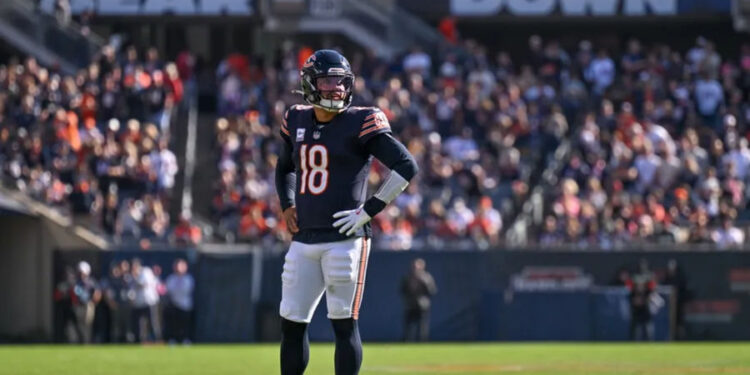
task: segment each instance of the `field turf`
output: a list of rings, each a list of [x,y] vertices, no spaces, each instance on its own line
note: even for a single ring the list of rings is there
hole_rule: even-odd
[[[546,374],[554,375],[703,374],[750,374],[750,343],[669,343],[665,344],[559,343],[464,344],[460,343],[415,345],[366,343],[362,375],[411,374]],[[0,374],[17,375],[35,374],[44,375],[145,375],[149,374],[170,375],[201,375],[278,374],[278,346],[269,344],[257,345],[194,345],[189,347],[153,346],[0,346]],[[313,344],[307,374],[333,375],[333,346],[329,344]]]

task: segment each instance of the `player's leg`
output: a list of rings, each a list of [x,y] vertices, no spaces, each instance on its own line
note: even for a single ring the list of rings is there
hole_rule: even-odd
[[[309,340],[307,332],[308,323],[302,323],[296,322],[282,318],[281,326],[282,336],[280,351],[280,365],[281,375],[299,375],[303,374],[309,361]]]
[[[362,360],[362,346],[357,323],[364,287],[369,251],[369,238],[359,238],[350,240],[333,243],[323,256],[322,262],[326,286],[326,296],[328,312],[328,318],[331,319],[336,338],[335,361],[335,375],[358,375]]]
[[[335,354],[334,358],[335,370],[335,375],[355,375],[359,373],[362,361],[362,345],[358,327],[358,320],[351,318],[345,319],[331,319],[335,335]]]
[[[420,309],[419,322],[419,341],[423,342],[429,340],[429,310],[425,309]]]
[[[412,341],[416,341],[416,335],[417,337],[416,328],[417,310],[413,308],[408,308],[405,313],[404,318],[404,342]]]
[[[319,245],[310,245],[297,242],[292,242],[284,262],[282,277],[282,298],[280,306],[282,337],[280,357],[282,375],[299,375],[303,374],[309,359],[309,341],[307,333],[307,327],[319,302],[325,287],[320,261],[320,256],[324,248]]]

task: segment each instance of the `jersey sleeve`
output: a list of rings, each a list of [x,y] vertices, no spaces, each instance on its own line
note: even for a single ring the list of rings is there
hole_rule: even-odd
[[[361,125],[358,137],[361,143],[364,144],[369,140],[376,135],[391,132],[391,128],[387,118],[383,112],[377,108],[373,108],[364,118],[363,122]]]

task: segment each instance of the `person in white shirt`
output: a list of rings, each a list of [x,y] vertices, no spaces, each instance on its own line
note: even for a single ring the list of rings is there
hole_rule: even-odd
[[[729,171],[729,165],[733,163],[736,173],[736,177],[740,180],[744,182],[748,174],[748,170],[750,167],[750,149],[748,149],[748,140],[744,137],[738,140],[733,140],[729,145],[731,151],[722,157],[722,164],[725,171]]]
[[[726,248],[743,244],[745,239],[745,235],[743,231],[732,225],[732,222],[730,218],[726,216],[722,218],[722,226],[719,228],[713,231],[712,236],[713,241],[721,248]]]
[[[190,343],[191,318],[193,309],[193,294],[195,286],[195,282],[193,276],[188,273],[188,263],[183,259],[178,259],[174,264],[174,272],[167,279],[166,284],[169,303],[169,314],[171,315],[169,319],[169,338],[170,344],[174,340],[179,341],[186,344]]]
[[[469,225],[474,221],[475,217],[474,213],[467,207],[463,199],[458,198],[454,201],[453,208],[447,212],[447,218],[448,226],[459,236],[464,236]]]
[[[592,60],[588,68],[585,73],[585,76],[588,81],[593,83],[593,90],[598,95],[602,95],[605,91],[614,81],[616,71],[614,63],[605,50],[601,50],[596,59]]]
[[[156,171],[158,176],[158,187],[160,191],[170,190],[174,185],[174,176],[178,173],[179,168],[175,154],[168,148],[168,144],[166,140],[162,139],[159,143],[158,150],[153,150],[150,156],[153,167]]]
[[[406,72],[411,73],[418,73],[424,77],[428,77],[430,73],[431,65],[431,59],[429,55],[423,51],[418,47],[414,47],[411,52],[404,58],[403,63],[403,68]]]
[[[135,330],[137,342],[152,341],[161,341],[161,329],[158,306],[159,300],[159,296],[157,288],[159,282],[150,267],[144,267],[139,259],[135,258],[132,263],[132,271],[134,291],[134,295],[132,317],[132,326]]]
[[[474,235],[486,240],[485,246],[495,246],[499,245],[499,235],[503,225],[502,217],[499,211],[493,207],[492,201],[490,197],[485,196],[480,199],[476,212],[474,225]]]
[[[687,62],[689,63],[690,69],[694,74],[698,71],[700,64],[706,57],[707,53],[706,48],[707,41],[704,37],[700,36],[696,40],[696,45],[689,50],[686,56]]]
[[[654,153],[652,143],[647,138],[644,141],[642,154],[635,158],[634,165],[638,173],[638,178],[636,187],[639,193],[645,192],[651,185],[653,183],[656,176],[656,172],[662,164],[662,160]]]
[[[717,128],[720,124],[720,117],[718,115],[724,102],[724,95],[722,87],[717,80],[709,78],[708,74],[704,72],[699,79],[695,82],[694,91],[698,113],[702,117],[704,124],[713,128]]]
[[[471,128],[467,127],[463,128],[460,136],[452,136],[445,141],[444,146],[444,150],[449,154],[452,159],[464,161],[471,160],[477,160],[479,157],[479,148],[472,136],[472,132]]]

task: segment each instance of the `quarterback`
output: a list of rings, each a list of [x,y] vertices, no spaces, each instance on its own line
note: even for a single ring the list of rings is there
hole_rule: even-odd
[[[408,183],[417,172],[417,165],[405,147],[393,138],[388,120],[381,110],[371,107],[352,107],[352,89],[355,78],[349,63],[343,55],[333,50],[318,50],[307,59],[300,73],[302,94],[307,105],[295,105],[288,109],[284,116],[280,131],[283,142],[276,169],[276,186],[285,221],[293,239],[285,258],[282,275],[282,297],[279,310],[282,318],[281,375],[298,375],[304,373],[309,357],[308,325],[325,291],[327,304],[327,317],[331,320],[335,336],[335,375],[358,375],[362,360],[362,346],[357,323],[364,289],[371,234],[370,220],[407,187]],[[391,172],[374,195],[367,199],[367,181],[373,156],[389,168]]]

